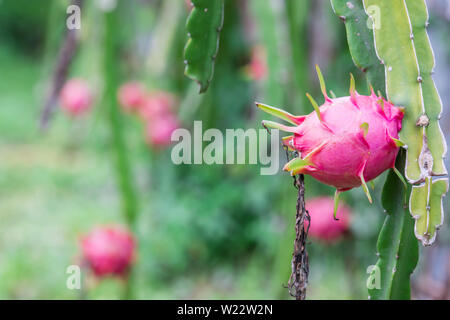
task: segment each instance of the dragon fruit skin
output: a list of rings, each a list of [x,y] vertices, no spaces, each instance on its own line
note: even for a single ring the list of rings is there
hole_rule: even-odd
[[[70,114],[74,116],[77,116],[89,110],[92,105],[93,101],[93,96],[91,92],[88,84],[82,79],[75,78],[67,81],[64,85],[60,93],[59,97],[60,103],[62,108]]]
[[[129,267],[133,262],[135,254],[135,241],[133,235],[121,227],[115,226],[110,226],[106,227],[98,227],[82,238],[81,245],[84,259],[97,277],[101,277],[109,275],[116,275],[121,276],[125,275]]]
[[[123,85],[119,88],[118,95],[118,100],[123,109],[127,112],[131,112],[139,109],[145,100],[145,88],[142,83],[136,82],[130,82]]]
[[[398,138],[398,133],[401,129],[401,122],[403,118],[403,109],[394,105],[372,91],[369,96],[360,95],[355,89],[353,76],[350,91],[350,96],[332,99],[327,96],[323,78],[318,68],[319,79],[326,103],[319,107],[315,101],[308,95],[316,111],[304,116],[294,116],[282,110],[261,104],[256,104],[265,111],[296,125],[295,127],[283,125],[269,121],[263,121],[264,127],[279,129],[294,134],[291,136],[283,138],[283,142],[287,147],[300,153],[299,157],[295,158],[285,165],[283,170],[288,171],[293,175],[302,174],[308,174],[320,181],[337,189],[337,193],[351,189],[362,185],[371,203],[372,202],[366,183],[376,177],[389,168],[394,168],[395,161],[399,148],[403,144]]]
[[[348,231],[351,217],[351,211],[349,207],[341,203],[337,211],[337,215],[339,218],[339,222],[333,219],[332,215],[334,208],[334,200],[330,197],[318,197],[306,200],[306,208],[310,214],[311,220],[309,227],[309,235],[314,238],[322,240],[328,243],[334,242],[346,232]]]

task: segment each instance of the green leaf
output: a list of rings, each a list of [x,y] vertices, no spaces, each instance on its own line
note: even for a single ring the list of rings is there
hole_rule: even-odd
[[[402,181],[392,169],[389,173],[385,183],[382,195],[382,203],[387,215],[378,239],[377,248],[379,257],[374,270],[378,270],[380,277],[379,287],[369,288],[370,299],[410,299],[410,276],[416,267],[418,259],[418,242],[414,234],[414,221],[409,213],[408,206],[405,199],[411,190],[411,186],[404,188]],[[399,171],[403,173],[405,161],[405,151],[401,150],[397,158],[396,166]]]
[[[184,56],[186,65],[185,70],[185,74],[192,79],[198,82],[200,86],[200,93],[205,92],[209,86],[213,76],[215,59],[218,51],[219,43],[219,37],[223,22],[224,10],[224,0],[192,0],[193,8],[188,18],[186,27],[189,38],[185,47]]]
[[[372,23],[365,11],[362,0],[330,0],[334,11],[345,23],[345,25],[350,53],[355,64],[359,68],[365,73],[369,84],[373,86],[376,90],[380,90],[385,95],[385,77],[384,68],[376,54],[373,38],[373,33],[371,29]]]

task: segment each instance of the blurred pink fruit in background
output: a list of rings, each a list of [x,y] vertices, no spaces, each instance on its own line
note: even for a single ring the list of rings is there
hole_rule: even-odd
[[[129,112],[135,111],[139,109],[142,105],[144,103],[146,94],[144,85],[138,82],[128,82],[120,87],[118,93],[118,100],[124,111]]]
[[[80,115],[90,109],[92,105],[93,101],[93,96],[90,89],[88,84],[84,80],[75,78],[66,81],[61,91],[59,96],[61,107],[70,114],[74,116]]]
[[[330,197],[318,197],[316,198],[308,199],[306,202],[306,208],[310,214],[311,220],[309,231],[309,235],[314,238],[320,239],[330,243],[335,241],[349,229],[351,212],[350,208],[344,204],[340,202],[336,217],[340,220],[336,220],[333,218],[334,204],[334,199]]]
[[[141,118],[145,121],[150,121],[160,116],[162,116],[171,112],[175,104],[175,98],[170,94],[165,92],[161,92],[153,92],[147,95],[144,100],[140,109],[140,114]]]
[[[263,80],[267,75],[267,57],[266,52],[264,47],[258,45],[253,48],[250,62],[246,68],[246,73],[252,80],[257,81]]]
[[[119,226],[108,226],[106,227],[98,227],[82,238],[81,243],[84,261],[87,263],[96,276],[118,275],[121,276],[125,275],[135,256],[135,241],[133,235],[125,229]]]
[[[167,146],[171,144],[171,136],[173,131],[179,128],[179,123],[175,115],[170,112],[159,115],[149,121],[148,121],[146,129],[146,138],[147,142],[156,147],[163,147]]]
[[[184,3],[185,1],[185,5],[188,11],[190,11],[193,6],[192,2],[190,1],[192,0],[185,0]]]

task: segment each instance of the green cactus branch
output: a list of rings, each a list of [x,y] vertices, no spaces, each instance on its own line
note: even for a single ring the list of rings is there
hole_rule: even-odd
[[[251,0],[249,3],[252,13],[252,17],[255,22],[257,33],[257,37],[259,41],[263,46],[267,52],[268,74],[263,86],[264,100],[273,105],[285,105],[285,93],[280,84],[287,85],[282,76],[283,71],[287,68],[286,64],[284,62],[288,59],[280,59],[280,55],[282,55],[281,48],[283,40],[280,38],[282,23],[280,20],[279,13],[272,8],[270,0]]]
[[[104,67],[105,77],[104,100],[105,104],[108,108],[108,116],[112,134],[112,141],[115,153],[116,168],[122,200],[123,211],[129,225],[133,230],[137,212],[137,197],[133,185],[133,179],[131,173],[131,166],[128,159],[124,137],[120,110],[117,104],[116,93],[119,86],[119,76],[116,65],[118,48],[117,33],[118,19],[116,10],[105,14],[105,44]]]
[[[412,216],[416,219],[416,222],[414,230],[416,237],[422,241],[426,245],[431,244],[435,241],[437,229],[442,226],[444,217],[443,206],[443,197],[448,191],[449,184],[446,178],[437,179],[433,181],[428,177],[423,185],[413,186],[410,201],[410,208]]]
[[[418,239],[425,245],[431,245],[436,237],[436,232],[443,218],[442,206],[438,204],[447,191],[441,184],[448,183],[448,179],[438,183],[436,188],[428,187],[433,185],[430,177],[446,175],[447,171],[443,161],[446,151],[446,143],[438,123],[442,109],[442,104],[433,80],[431,76],[435,64],[434,57],[426,29],[428,22],[428,12],[424,0],[408,0],[386,1],[364,0],[366,12],[371,16],[374,22],[374,37],[378,56],[385,63],[387,95],[396,105],[405,106],[405,114],[400,135],[401,139],[406,142],[407,158],[405,174],[409,182],[416,185],[411,195],[410,208],[411,213],[416,220],[414,231]],[[432,209],[429,207],[432,194],[436,199]],[[433,193],[442,192],[437,196]]]
[[[104,83],[103,101],[107,109],[107,114],[111,132],[111,141],[114,153],[115,167],[121,199],[122,212],[128,225],[131,230],[135,230],[138,211],[138,199],[136,191],[133,184],[132,170],[127,151],[123,127],[120,110],[117,104],[117,100],[116,96],[120,81],[120,76],[117,65],[120,42],[118,36],[120,28],[119,20],[120,6],[124,5],[124,2],[119,2],[119,8],[104,14],[104,41],[103,45],[104,49],[103,61]],[[133,272],[131,268],[126,284],[123,297],[126,299],[132,298],[133,278]]]
[[[188,18],[186,27],[189,38],[185,46],[184,57],[186,65],[185,70],[185,74],[190,78],[198,82],[200,86],[200,93],[205,92],[208,88],[212,79],[214,71],[214,64],[218,50],[219,44],[219,37],[223,22],[224,10],[224,0],[192,0],[193,8]]]
[[[405,107],[405,114],[400,135],[401,139],[407,144],[407,162],[405,175],[409,182],[419,181],[422,177],[418,160],[422,150],[425,134],[424,130],[416,125],[416,121],[425,111],[423,100],[418,59],[414,45],[411,27],[407,9],[403,0],[384,0],[380,1],[370,0],[364,0],[366,11],[372,18],[374,25],[374,35],[377,54],[384,64],[386,73],[386,89],[388,98],[396,105]]]
[[[428,15],[423,1],[357,0],[349,1],[331,0],[335,13],[345,21],[348,41],[351,54],[356,65],[364,70],[364,66],[368,66],[366,73],[369,83],[377,90],[385,89],[388,98],[396,105],[406,107],[400,138],[407,143],[407,148],[399,152],[395,168],[389,173],[383,190],[382,203],[387,215],[378,239],[377,247],[379,258],[368,282],[370,299],[410,299],[410,276],[416,267],[418,258],[418,238],[425,244],[432,243],[436,235],[435,231],[442,222],[442,198],[448,188],[448,180],[442,179],[433,184],[427,175],[447,173],[440,161],[445,153],[445,144],[437,121],[442,108],[431,76],[434,60],[426,31]],[[413,186],[404,183],[403,171],[410,183],[425,183]],[[367,25],[367,14],[371,19],[372,26]],[[408,211],[408,198],[411,194],[410,209]],[[379,283],[373,281],[379,273]],[[438,159],[435,166],[433,158]]]
[[[289,43],[291,55],[291,62],[290,66],[294,69],[291,75],[293,84],[293,95],[294,101],[293,105],[296,105],[296,110],[306,113],[305,107],[308,105],[303,92],[307,90],[309,79],[308,74],[303,71],[308,69],[308,42],[304,40],[307,39],[308,27],[308,20],[310,12],[311,0],[304,0],[300,1],[294,0],[285,0],[285,13],[287,28],[288,26]]]
[[[348,40],[349,50],[355,65],[365,73],[367,78],[368,84],[372,86],[376,91],[380,91],[385,97],[385,75],[384,68],[376,54],[373,38],[373,33],[370,27],[373,28],[371,19],[365,12],[362,0],[331,0],[331,4],[335,13],[340,19],[344,21]]]
[[[445,139],[439,125],[439,121],[442,111],[442,102],[440,98],[432,76],[433,70],[435,66],[435,61],[434,56],[426,29],[428,22],[428,12],[424,0],[405,0],[411,21],[411,26],[413,33],[414,44],[418,59],[421,82],[426,115],[429,124],[424,126],[426,132],[427,144],[433,158],[430,175],[446,175],[447,172],[443,158],[446,152],[446,146]]]
[[[414,225],[414,221],[409,213],[407,201],[407,196],[411,191],[411,187],[409,183],[406,189],[403,183],[393,169],[388,175],[383,191],[382,198],[382,204],[386,211],[387,216],[379,236],[377,244],[377,250],[379,258],[368,282],[369,293],[370,299],[410,299],[410,276],[417,265],[418,257],[418,242],[412,231]],[[397,158],[396,167],[403,170],[405,162],[405,151],[401,150]],[[379,276],[378,280],[375,278]]]

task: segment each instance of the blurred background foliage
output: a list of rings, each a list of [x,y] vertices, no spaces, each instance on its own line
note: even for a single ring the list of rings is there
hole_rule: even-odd
[[[96,225],[125,222],[122,214],[114,164],[108,110],[102,99],[104,55],[103,41],[105,22],[101,4],[109,1],[87,0],[83,6],[80,45],[70,70],[70,77],[85,78],[96,92],[96,105],[88,115],[74,120],[57,110],[47,131],[39,130],[39,119],[66,28],[68,0],[1,0],[0,5],[0,231],[0,299],[51,298],[120,298],[124,283],[116,278],[99,281],[83,276],[83,291],[67,290],[66,267],[80,262],[79,237]],[[143,124],[131,116],[121,113],[120,119],[133,182],[138,197],[136,229],[139,251],[133,279],[134,297],[141,299],[197,298],[248,299],[289,298],[287,290],[294,233],[296,193],[289,175],[260,176],[258,165],[174,165],[170,158],[171,148],[156,150],[145,144]],[[320,99],[314,64],[320,64],[329,87],[339,96],[348,94],[350,72],[356,75],[360,93],[367,90],[362,74],[354,65],[348,51],[343,24],[332,11],[328,0],[226,0],[224,22],[213,82],[206,94],[198,95],[198,86],[184,76],[183,50],[186,39],[184,25],[190,9],[183,0],[130,0],[120,4],[115,37],[120,46],[115,67],[121,83],[140,79],[149,89],[170,91],[179,101],[178,115],[184,128],[192,129],[194,119],[203,121],[203,129],[260,128],[261,115],[253,105],[255,100],[285,108],[298,115],[313,111],[304,99],[306,90]],[[351,229],[340,241],[329,245],[309,239],[310,275],[308,298],[367,299],[366,268],[376,262],[376,239],[384,218],[379,199],[383,176],[375,181],[375,204],[369,206],[361,189],[344,193],[342,198],[353,210]],[[418,270],[414,273],[413,296],[417,298],[449,298],[450,263],[448,226],[443,226],[437,246],[422,251]],[[437,60],[436,79],[444,104],[443,128],[449,133],[450,34],[450,4],[446,1],[428,0],[431,12],[430,34]],[[263,48],[267,58],[267,75],[257,82],[244,73],[255,47]],[[332,195],[333,190],[306,177],[306,196]],[[281,164],[285,162],[285,153],[280,149]]]

